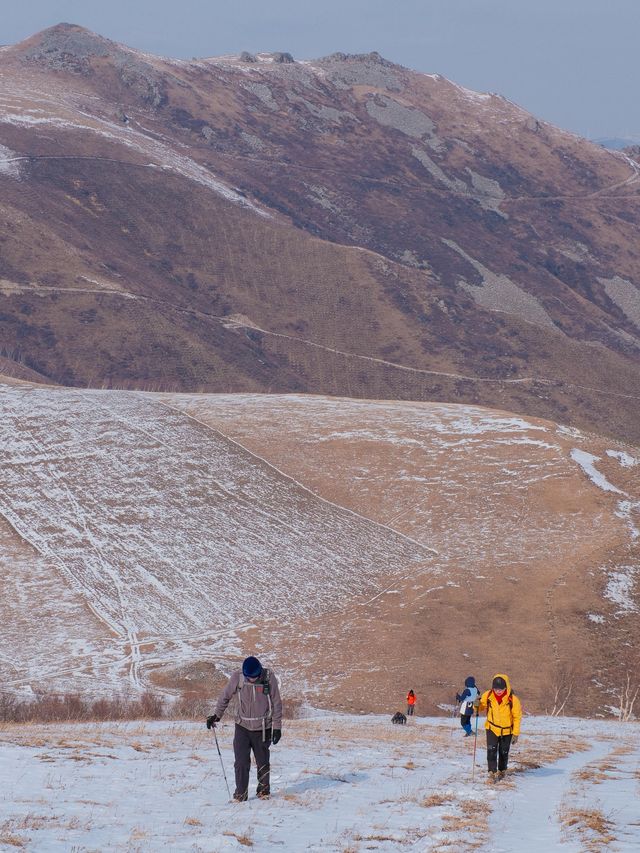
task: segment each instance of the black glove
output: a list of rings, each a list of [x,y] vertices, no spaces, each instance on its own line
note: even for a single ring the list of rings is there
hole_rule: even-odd
[[[220,721],[220,718],[216,715],[215,714],[207,717],[206,722],[207,729],[211,729],[214,728],[216,723]]]
[[[456,702],[461,702],[461,698],[459,694],[456,693]]]
[[[272,734],[272,744],[275,745],[280,741],[282,732],[281,733],[281,729],[273,729]]]
[[[518,735],[514,735],[512,736],[511,745],[513,746],[517,745],[519,737]]]

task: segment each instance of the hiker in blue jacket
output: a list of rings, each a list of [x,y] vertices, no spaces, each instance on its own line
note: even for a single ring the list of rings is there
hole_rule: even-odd
[[[465,737],[471,736],[472,732],[471,718],[474,710],[474,701],[480,697],[480,692],[476,686],[475,678],[470,676],[465,679],[465,688],[461,694],[456,694],[456,701],[460,703],[460,709],[461,725],[465,733]]]

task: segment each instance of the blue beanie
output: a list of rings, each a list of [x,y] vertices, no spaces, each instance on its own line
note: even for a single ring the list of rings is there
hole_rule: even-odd
[[[260,676],[263,668],[260,662],[256,657],[250,656],[245,659],[242,666],[242,672],[245,678],[255,678]]]
[[[465,687],[475,687],[475,678],[472,676],[470,676],[465,679]]]

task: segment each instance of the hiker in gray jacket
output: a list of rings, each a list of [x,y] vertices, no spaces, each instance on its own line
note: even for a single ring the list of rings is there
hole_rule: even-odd
[[[234,746],[236,786],[233,799],[238,802],[247,801],[252,750],[257,768],[257,797],[265,799],[270,796],[270,768],[269,751],[271,744],[276,745],[281,737],[282,705],[277,679],[271,670],[264,668],[256,657],[250,656],[244,660],[242,668],[231,675],[216,705],[214,714],[207,718],[207,728],[211,729],[220,721],[232,697],[236,699]]]

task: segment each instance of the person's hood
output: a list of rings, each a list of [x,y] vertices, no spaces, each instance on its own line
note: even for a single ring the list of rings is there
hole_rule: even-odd
[[[492,679],[492,684],[494,679],[499,677],[504,679],[506,683],[507,689],[507,696],[510,696],[512,691],[509,676],[503,673],[496,673]]]
[[[464,683],[465,687],[475,687],[476,685],[475,678],[472,676],[470,676],[466,678]]]

